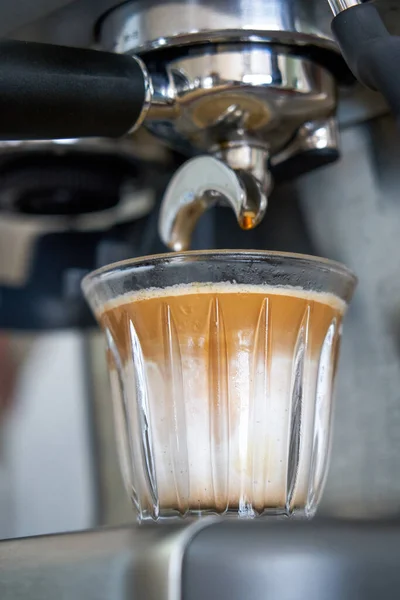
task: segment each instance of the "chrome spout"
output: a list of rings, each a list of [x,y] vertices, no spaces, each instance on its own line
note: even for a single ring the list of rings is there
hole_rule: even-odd
[[[174,175],[165,193],[162,204],[159,221],[159,229],[160,237],[167,246],[173,250],[178,251],[190,249],[192,235],[199,218],[208,209],[217,204],[229,206],[234,211],[239,225],[244,229],[251,229],[257,226],[263,218],[267,208],[267,195],[271,186],[271,180],[265,163],[263,177],[258,178],[254,172],[239,168],[235,170],[220,160],[212,156],[201,156],[192,159],[185,163]]]

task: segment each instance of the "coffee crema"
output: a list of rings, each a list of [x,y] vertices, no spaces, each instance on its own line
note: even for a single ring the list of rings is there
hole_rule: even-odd
[[[342,317],[347,305],[334,295],[305,291],[301,289],[219,283],[215,284],[191,284],[143,291],[123,296],[105,305],[98,319],[107,332],[112,386],[117,401],[115,407],[124,477],[142,514],[156,518],[172,511],[182,514],[189,512],[234,512],[246,517],[266,512],[289,514],[295,511],[312,516],[322,491],[328,453],[332,386],[336,366]]]

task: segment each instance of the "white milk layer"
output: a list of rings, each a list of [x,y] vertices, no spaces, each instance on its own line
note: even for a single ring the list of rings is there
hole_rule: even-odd
[[[258,388],[249,378],[249,354],[244,352],[229,365],[232,379],[226,404],[218,407],[210,398],[207,365],[189,359],[182,362],[183,400],[173,396],[173,382],[166,381],[157,364],[146,364],[147,393],[138,394],[137,379],[130,364],[124,366],[125,408],[120,401],[116,403],[117,426],[125,481],[135,489],[141,509],[158,504],[160,509],[224,511],[229,508],[238,510],[243,515],[267,509],[286,509],[311,507],[322,488],[329,445],[329,434],[332,379],[332,361],[327,351],[328,362],[310,360],[303,367],[301,397],[295,397],[294,368],[292,357],[274,356],[271,360],[269,382],[265,381],[263,362],[260,358]],[[119,394],[118,374],[113,370],[111,375],[115,396]]]

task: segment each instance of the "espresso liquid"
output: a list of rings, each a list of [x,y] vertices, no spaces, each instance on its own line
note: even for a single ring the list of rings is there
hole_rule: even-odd
[[[108,333],[109,357],[114,394],[119,395],[116,412],[125,476],[142,511],[157,515],[169,510],[222,512],[233,510],[245,516],[268,511],[287,513],[297,509],[310,513],[321,491],[328,452],[332,386],[344,303],[332,295],[313,293],[295,289],[228,284],[181,286],[124,296],[106,305],[100,319]]]

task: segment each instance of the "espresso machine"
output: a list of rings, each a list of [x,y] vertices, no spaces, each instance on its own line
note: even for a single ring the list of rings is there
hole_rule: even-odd
[[[332,467],[323,508],[330,518],[308,523],[221,523],[211,517],[189,525],[132,527],[0,542],[0,598],[143,598],[150,599],[251,598],[382,598],[392,596],[399,584],[397,549],[399,543],[400,471],[398,431],[400,375],[399,337],[400,275],[396,243],[400,229],[397,164],[400,153],[396,119],[400,111],[400,80],[396,71],[400,34],[400,7],[397,0],[215,0],[130,0],[56,0],[35,2],[17,0],[0,8],[0,220],[7,231],[27,221],[34,231],[25,247],[29,266],[19,281],[0,281],[0,328],[9,329],[89,328],[94,325],[80,293],[80,281],[88,271],[114,260],[168,250],[234,246],[289,250],[325,256],[347,263],[361,277],[360,291],[349,314],[342,355]]]

